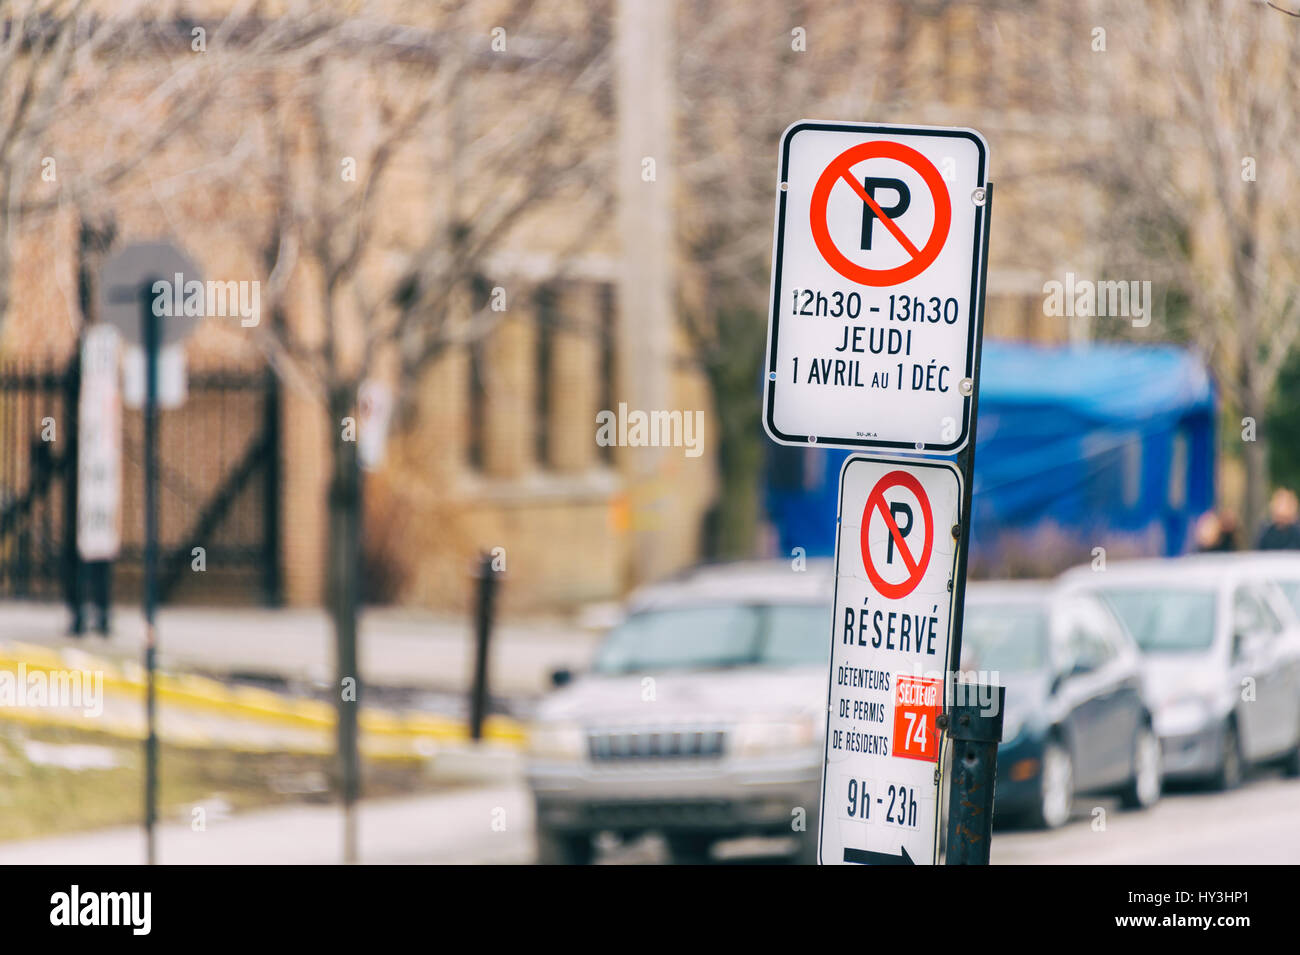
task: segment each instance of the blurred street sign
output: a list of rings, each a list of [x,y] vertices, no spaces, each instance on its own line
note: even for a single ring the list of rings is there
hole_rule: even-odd
[[[820,864],[932,864],[938,861],[940,734],[936,721],[943,709],[945,676],[949,669],[957,542],[953,534],[960,513],[963,485],[960,471],[950,463],[852,455],[841,472],[835,591],[818,856]]]
[[[176,409],[184,403],[187,393],[187,373],[184,348],[180,342],[160,347],[158,352],[157,381],[158,392],[157,399],[158,407],[164,409]],[[123,365],[123,380],[122,401],[126,407],[134,409],[142,408],[146,399],[146,373],[147,357],[143,346],[134,345],[126,349]]]
[[[366,379],[358,388],[358,417],[357,450],[361,467],[372,471],[382,463],[391,415],[393,399],[391,388],[384,382],[374,379]]]
[[[78,408],[77,493],[77,547],[83,561],[115,560],[120,549],[121,475],[121,410],[119,386],[119,333],[113,326],[97,323],[87,330],[82,345],[80,394]]]
[[[889,126],[801,121],[787,128],[781,143],[764,402],[764,425],[772,439],[784,444],[897,449],[942,455],[958,451],[968,442],[974,386],[988,177],[987,146],[979,132],[962,128]]]
[[[107,259],[101,269],[98,294],[100,319],[118,327],[125,345],[144,345],[142,304],[145,300],[160,318],[160,346],[178,343],[192,333],[202,319],[203,287],[198,268],[181,249],[166,242],[140,242],[127,245]],[[196,302],[199,314],[194,314]]]

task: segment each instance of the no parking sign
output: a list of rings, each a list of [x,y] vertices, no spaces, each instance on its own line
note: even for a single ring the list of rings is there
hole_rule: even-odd
[[[937,853],[940,735],[937,719],[943,707],[944,679],[950,667],[951,620],[955,595],[957,540],[952,533],[961,507],[962,477],[956,467],[945,462],[850,456],[842,473],[819,847],[820,863],[925,864],[934,862]]]
[[[783,444],[896,449],[927,455],[956,455],[958,464],[913,458],[850,457],[841,472],[836,561],[836,585],[819,834],[820,863],[909,864],[937,862],[943,731],[967,756],[952,777],[955,806],[949,860],[987,862],[996,755],[984,752],[1001,734],[1000,711],[954,714],[946,693],[960,647],[969,535],[979,370],[989,231],[988,148],[981,134],[971,129],[799,121],[781,139],[763,418],[769,436]]]
[[[765,389],[765,426],[772,439],[785,444],[819,443],[852,448],[887,448],[946,455],[964,447],[969,437],[986,217],[984,202],[988,180],[987,146],[979,132],[963,128],[895,126],[801,121],[786,130],[781,145]]]

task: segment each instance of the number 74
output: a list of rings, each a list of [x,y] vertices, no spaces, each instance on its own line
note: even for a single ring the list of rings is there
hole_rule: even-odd
[[[923,752],[926,746],[927,720],[928,714],[918,714],[906,711],[903,715],[907,722],[907,727],[905,735],[905,749],[911,750],[914,741]]]

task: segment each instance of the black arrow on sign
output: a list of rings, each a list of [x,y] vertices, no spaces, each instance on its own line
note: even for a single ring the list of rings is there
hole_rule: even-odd
[[[851,848],[844,848],[843,861],[847,863],[852,863],[876,865],[915,865],[905,848],[900,846],[901,855],[897,855]]]

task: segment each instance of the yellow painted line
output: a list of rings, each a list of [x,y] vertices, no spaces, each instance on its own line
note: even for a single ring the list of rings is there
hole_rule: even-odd
[[[257,687],[230,687],[212,679],[190,674],[158,673],[155,679],[158,700],[232,716],[332,732],[335,727],[335,709],[324,701],[291,698]],[[22,663],[29,672],[81,669],[102,673],[104,689],[117,691],[144,700],[145,680],[138,666],[129,675],[107,660],[77,651],[65,654],[44,647],[18,643],[0,646],[0,669],[16,669]],[[469,732],[463,723],[433,714],[409,712],[402,713],[368,708],[359,713],[361,731],[377,736],[448,741],[467,741]],[[522,724],[508,717],[490,716],[484,723],[484,740],[515,746],[522,745],[527,735]]]
[[[336,750],[328,740],[316,743],[297,740],[267,742],[245,739],[220,739],[202,733],[167,731],[160,736],[163,743],[184,748],[223,751],[247,754],[284,754],[332,757]],[[0,707],[0,723],[11,722],[32,726],[65,728],[103,735],[132,742],[143,742],[145,735],[144,728],[127,721],[98,721],[92,726],[87,724],[85,717],[57,709]],[[360,748],[363,757],[373,760],[425,762],[430,758],[429,754],[374,744],[363,737]]]
[[[129,722],[117,720],[104,720],[89,726],[84,715],[50,708],[24,707],[2,707],[0,711],[0,722],[7,721],[24,723],[30,725],[53,726],[72,728],[92,732],[102,733],[119,738],[143,740],[144,734]]]

